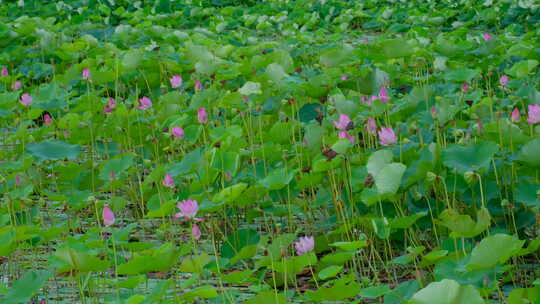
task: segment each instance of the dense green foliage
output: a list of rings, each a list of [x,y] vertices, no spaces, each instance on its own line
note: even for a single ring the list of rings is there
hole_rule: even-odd
[[[258,0],[54,1],[0,1],[0,278],[0,302],[93,303],[406,303],[413,304],[540,303],[540,68],[540,4],[535,0],[436,1]]]

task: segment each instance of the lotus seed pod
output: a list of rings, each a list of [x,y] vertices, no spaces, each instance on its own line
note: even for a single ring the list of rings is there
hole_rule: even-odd
[[[473,183],[476,177],[476,173],[472,171],[468,171],[464,173],[464,178],[466,182],[470,184]]]
[[[412,193],[415,200],[421,200],[423,196],[421,193],[415,190],[413,190]]]
[[[426,173],[426,180],[428,183],[432,183],[436,181],[437,177],[438,176],[434,173],[430,171]]]

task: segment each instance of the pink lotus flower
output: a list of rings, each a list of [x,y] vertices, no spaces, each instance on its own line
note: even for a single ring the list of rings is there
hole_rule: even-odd
[[[200,80],[196,80],[195,83],[195,91],[201,91],[203,88],[202,84]]]
[[[509,79],[507,75],[502,75],[499,80],[500,85],[504,87],[505,86],[507,85]]]
[[[170,78],[170,83],[172,88],[177,88],[181,86],[182,86],[183,81],[182,77],[178,75],[175,75]]]
[[[484,129],[483,123],[479,118],[477,121],[477,127],[479,132],[482,132]]]
[[[115,172],[110,172],[109,177],[111,181],[117,180],[116,179],[117,177]]]
[[[192,227],[192,236],[195,240],[199,240],[201,236],[201,231],[198,225],[197,224],[193,224]]]
[[[379,141],[380,139],[380,144],[384,146],[389,146],[394,144],[397,142],[397,138],[392,128],[382,127],[380,131],[378,131]]]
[[[11,89],[17,91],[15,90],[19,90],[22,86],[22,85],[21,81],[16,81],[12,84]]]
[[[436,106],[432,106],[431,111],[431,115],[433,119],[436,119],[437,117],[437,110]]]
[[[482,33],[482,37],[486,42],[491,40],[492,39],[492,35],[488,33],[484,33],[483,35]]]
[[[197,221],[201,221],[201,219],[195,218],[199,208],[198,206],[198,202],[196,200],[188,199],[177,203],[178,208],[181,212],[175,214],[176,219],[177,218],[183,217],[186,219],[193,219]]]
[[[354,137],[351,135],[346,131],[340,131],[339,134],[339,138],[342,139],[348,139],[352,145],[354,142]]]
[[[540,123],[540,105],[536,104],[533,104],[528,106],[528,118],[527,120],[529,124],[534,125],[532,124]]]
[[[52,119],[50,115],[48,114],[44,114],[43,118],[44,120],[44,124],[48,126],[52,124]]]
[[[89,69],[88,68],[84,68],[82,72],[82,77],[84,80],[88,80],[90,78],[91,74]]]
[[[162,184],[166,187],[170,188],[174,188],[175,186],[174,181],[171,175],[170,174],[166,174],[162,182]]]
[[[521,118],[520,116],[520,112],[518,108],[516,108],[512,111],[511,116],[511,121],[514,122],[519,122]]]
[[[103,113],[108,114],[112,112],[116,106],[116,102],[113,98],[109,98],[109,99],[103,111]]]
[[[199,108],[197,112],[198,122],[202,124],[206,124],[208,121],[208,116],[205,108]]]
[[[10,75],[9,74],[7,67],[2,67],[1,71],[1,75],[2,77],[6,77]]]
[[[347,75],[342,75],[340,79],[342,81],[347,81],[348,79]]]
[[[171,133],[174,138],[177,139],[183,138],[185,134],[183,128],[177,126],[172,128]]]
[[[377,127],[375,119],[370,117],[371,118],[368,118],[366,122],[366,126],[365,127],[369,134],[374,135],[376,135],[377,129]]]
[[[389,100],[388,92],[386,88],[383,86],[381,86],[377,97],[380,101],[384,102],[388,102]]]
[[[370,96],[372,97],[365,96],[362,96],[361,98],[361,102],[367,105],[371,105],[373,101],[374,100],[378,97],[374,96]]]
[[[469,84],[466,82],[464,82],[461,87],[461,89],[463,93],[467,93],[467,92],[469,89]]]
[[[337,129],[341,130],[345,130],[351,121],[347,114],[340,114],[339,119],[339,121],[335,122],[334,120],[334,125]]]
[[[103,222],[105,226],[110,226],[114,224],[115,220],[115,216],[113,212],[109,207],[110,206],[105,205],[103,208],[102,216],[103,218]]]
[[[152,104],[151,99],[145,96],[140,99],[139,100],[139,105],[138,109],[143,110],[145,110],[152,107]]]
[[[20,99],[20,103],[23,105],[27,107],[32,103],[32,96],[27,93],[23,93]]]
[[[16,175],[15,181],[16,185],[20,185],[21,181],[22,181],[20,176],[18,175]]]
[[[314,249],[314,238],[313,236],[309,237],[305,236],[307,237],[301,237],[296,241],[294,245],[296,250],[297,255],[302,255],[311,251]]]

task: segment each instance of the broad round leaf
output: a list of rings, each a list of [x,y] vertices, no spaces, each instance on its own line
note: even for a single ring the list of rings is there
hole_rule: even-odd
[[[61,141],[53,140],[49,140],[39,143],[31,143],[27,145],[26,149],[28,153],[35,157],[40,161],[51,160],[69,159],[72,160],[77,158],[81,151],[80,146],[76,145],[72,145]]]

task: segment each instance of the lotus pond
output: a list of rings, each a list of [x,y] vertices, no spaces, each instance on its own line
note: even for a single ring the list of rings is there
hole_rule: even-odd
[[[540,26],[540,4],[533,0],[438,1],[342,0],[82,1],[2,0],[0,12],[0,303],[346,303],[423,304],[540,303]]]

